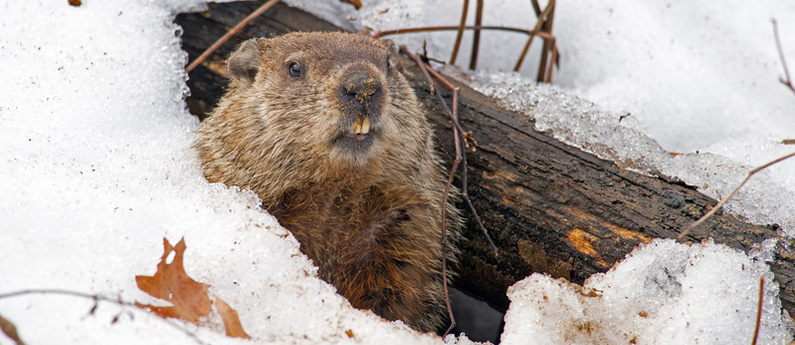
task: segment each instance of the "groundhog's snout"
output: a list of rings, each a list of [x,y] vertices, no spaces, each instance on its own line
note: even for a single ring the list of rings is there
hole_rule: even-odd
[[[365,70],[353,70],[345,74],[341,80],[338,91],[338,95],[341,107],[341,112],[344,117],[343,121],[346,125],[346,131],[355,136],[361,141],[370,132],[370,128],[376,124],[379,120],[382,105],[383,93],[382,85],[380,79],[375,75]]]

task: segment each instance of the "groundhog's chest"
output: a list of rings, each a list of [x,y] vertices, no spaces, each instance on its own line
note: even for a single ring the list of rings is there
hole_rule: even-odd
[[[324,271],[336,265],[362,265],[358,261],[372,261],[397,239],[411,235],[412,228],[409,223],[417,211],[413,205],[420,204],[417,194],[409,190],[385,186],[373,186],[362,188],[319,188],[313,191],[304,190],[286,193],[277,204],[265,207],[288,229],[292,232],[302,245],[301,249]]]

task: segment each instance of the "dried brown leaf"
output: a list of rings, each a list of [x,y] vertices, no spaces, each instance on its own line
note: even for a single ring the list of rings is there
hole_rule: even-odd
[[[15,325],[1,316],[0,317],[0,330],[10,338],[18,345],[26,345],[20,338],[17,332]]]
[[[81,0],[68,0],[69,5],[77,7],[81,5]]]
[[[251,337],[245,332],[239,319],[238,313],[233,309],[225,302],[220,298],[216,298],[216,307],[223,320],[226,330],[227,336],[234,337],[238,337],[250,339]]]
[[[164,253],[158,266],[155,276],[135,276],[138,287],[152,296],[166,300],[172,303],[172,307],[158,307],[135,302],[138,307],[149,309],[162,317],[171,317],[186,320],[198,325],[200,318],[210,314],[212,302],[207,295],[208,285],[197,282],[190,278],[184,270],[183,257],[186,246],[183,239],[174,247],[164,238]],[[172,251],[176,253],[171,264],[166,263],[167,258]]]

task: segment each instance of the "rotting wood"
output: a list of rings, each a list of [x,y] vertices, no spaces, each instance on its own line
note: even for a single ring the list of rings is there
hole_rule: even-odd
[[[533,122],[525,116],[501,109],[490,99],[462,85],[460,91],[459,118],[464,131],[472,130],[478,151],[468,153],[469,173],[469,193],[485,224],[500,250],[497,259],[473,219],[469,219],[460,247],[462,251],[455,285],[503,310],[509,305],[505,293],[508,286],[532,273],[543,272],[555,277],[563,277],[580,284],[591,275],[608,269],[638,245],[656,238],[676,238],[679,233],[717,202],[678,181],[665,177],[655,178],[620,169],[614,163],[603,160],[535,131]],[[312,15],[279,3],[219,49],[210,59],[190,73],[188,84],[192,94],[187,101],[191,112],[202,117],[212,109],[222,94],[225,81],[222,62],[241,41],[255,37],[270,37],[294,31],[344,31]],[[210,4],[210,11],[179,15],[176,22],[183,27],[183,47],[192,59],[263,2]],[[746,223],[734,217],[719,213],[689,235],[693,242],[711,236],[718,242],[748,252],[764,240],[776,237],[777,225],[759,226]],[[418,69],[406,58],[407,78],[429,110],[429,118],[436,126],[437,144],[449,168],[454,155],[451,126]],[[777,252],[770,266],[780,287],[781,302],[791,315],[795,310],[795,254],[788,251],[792,241],[782,239],[777,246]],[[442,91],[449,104],[450,93]]]
[[[490,255],[490,248],[474,223],[470,219],[460,247],[463,253],[458,270],[462,278],[455,281],[458,287],[490,297],[489,302],[501,309],[508,306],[503,289],[534,272],[543,272],[555,277],[562,277],[579,284],[592,274],[606,271],[638,245],[656,238],[676,238],[681,231],[715,205],[716,201],[681,183],[665,177],[656,178],[621,169],[614,164],[567,145],[534,130],[533,122],[525,116],[500,109],[493,101],[463,85],[459,85],[459,120],[464,130],[471,130],[478,145],[477,152],[468,154],[470,195],[500,251],[498,259]],[[767,227],[749,224],[729,215],[720,213],[692,232],[690,240],[699,241],[712,235],[715,241],[747,252],[767,238],[776,238],[777,225]],[[792,267],[794,257],[785,250],[791,242],[783,239],[778,248],[778,255],[771,267],[781,288],[782,303],[792,313],[794,305],[793,292],[795,272]],[[429,115],[433,122],[442,125],[436,132],[439,147],[448,161],[451,148],[448,121],[441,112],[431,110]],[[425,85],[415,77],[411,81],[422,100],[432,109],[438,106]]]

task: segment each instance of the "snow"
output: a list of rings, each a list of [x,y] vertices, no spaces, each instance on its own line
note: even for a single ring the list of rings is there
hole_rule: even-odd
[[[477,72],[472,87],[496,99],[503,107],[523,113],[535,119],[536,130],[551,132],[555,138],[606,159],[616,162],[619,166],[650,174],[672,176],[698,188],[700,192],[717,199],[727,196],[747,175],[753,168],[795,151],[793,147],[788,147],[775,139],[762,137],[753,138],[749,137],[716,144],[700,152],[674,156],[659,146],[656,141],[643,131],[643,123],[632,115],[619,120],[623,114],[606,111],[595,104],[563,90],[559,86],[538,85],[515,74]],[[760,224],[777,224],[789,234],[795,229],[795,183],[795,160],[789,160],[756,174],[723,208],[730,213],[743,216],[750,222]]]
[[[207,343],[298,343],[473,344],[467,337],[421,335],[399,322],[387,323],[370,312],[355,310],[327,284],[316,277],[316,268],[298,249],[298,243],[274,218],[258,209],[259,201],[253,193],[206,182],[191,147],[198,123],[184,105],[186,55],[179,47],[179,28],[171,22],[175,13],[205,8],[201,0],[86,0],[79,8],[62,1],[0,1],[0,96],[0,290],[0,294],[27,289],[63,289],[132,302],[163,304],[136,288],[135,275],[152,275],[162,253],[162,239],[186,239],[185,268],[191,278],[211,285],[210,296],[223,298],[238,314],[252,341],[225,337],[217,317],[209,317],[200,327],[173,320],[166,321],[141,310],[101,301],[93,314],[94,300],[56,294],[35,294],[0,299],[0,315],[14,323],[26,343],[103,344],[186,344]],[[604,5],[587,2],[559,3],[555,31],[564,55],[556,86],[537,87],[512,74],[478,75],[476,87],[534,118],[540,130],[550,130],[560,139],[639,171],[677,176],[712,196],[725,195],[752,167],[793,150],[777,142],[795,136],[795,98],[776,81],[782,72],[767,19],[778,16],[786,56],[795,59],[795,24],[786,22],[795,11],[787,1],[765,1],[750,8],[735,0],[720,6],[679,1]],[[590,278],[585,288],[598,290],[602,297],[584,298],[566,285],[535,274],[513,287],[503,343],[532,343],[531,334],[559,337],[566,322],[600,324],[598,335],[621,340],[629,331],[641,342],[673,343],[710,334],[747,342],[749,317],[755,317],[759,275],[767,277],[763,335],[766,343],[785,343],[791,337],[777,299],[777,287],[763,262],[770,259],[769,245],[750,257],[715,244],[687,246],[659,240],[640,249],[608,273]],[[288,1],[329,16],[342,25],[385,29],[458,22],[459,10],[445,2],[374,0],[359,12],[332,1]],[[758,223],[775,222],[794,232],[792,161],[756,176],[727,208]],[[485,33],[479,65],[509,70],[518,54],[516,36]],[[532,12],[527,1],[488,1],[484,22],[527,27]],[[431,55],[447,59],[453,33],[404,36],[416,50],[425,36]],[[458,64],[467,64],[469,43],[465,40]],[[529,58],[522,75],[532,77],[536,62]],[[540,307],[551,312],[543,320],[532,315]],[[671,158],[666,149],[689,153]],[[559,296],[563,300],[545,302],[543,296]],[[618,125],[617,117],[632,112]],[[694,57],[693,47],[704,47]]]
[[[210,296],[223,298],[239,315],[245,331],[260,342],[291,343],[442,343],[439,337],[419,334],[400,323],[386,323],[372,313],[356,310],[329,285],[317,278],[317,269],[300,252],[296,240],[272,217],[259,209],[259,199],[251,192],[206,182],[191,147],[199,121],[188,113],[184,105],[186,55],[179,47],[179,28],[171,22],[176,12],[200,7],[202,2],[112,1],[85,1],[80,8],[61,3],[16,2],[0,4],[0,20],[4,34],[0,39],[3,82],[1,86],[0,113],[0,255],[0,293],[29,289],[61,289],[103,296],[128,302],[164,304],[136,288],[135,275],[153,275],[162,252],[163,236],[174,245],[182,236],[186,239],[185,268],[191,278],[211,285]],[[100,301],[96,314],[89,314],[93,300],[54,294],[34,295],[0,299],[0,313],[16,325],[27,343],[102,344],[149,343],[196,344],[182,329],[195,333],[202,341],[220,344],[242,343],[219,333],[218,319],[209,318],[203,327],[163,319],[135,309]],[[27,24],[49,22],[58,17],[58,32],[45,32]],[[122,313],[118,322],[112,323],[113,316]]]
[[[781,305],[777,297],[778,286],[770,283],[772,275],[764,262],[722,245],[707,243],[689,246],[670,240],[658,239],[637,249],[625,260],[619,263],[606,273],[593,275],[580,287],[539,274],[534,274],[515,284],[507,291],[512,305],[505,318],[506,324],[502,339],[503,343],[518,344],[744,344],[751,343],[755,329],[760,276],[766,279],[761,325],[758,342],[762,344],[787,344],[791,338],[780,316]]]

